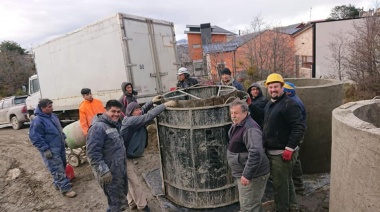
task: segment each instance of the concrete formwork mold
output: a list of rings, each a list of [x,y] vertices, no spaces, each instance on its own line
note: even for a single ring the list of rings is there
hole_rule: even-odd
[[[179,103],[178,107],[172,108],[167,108],[157,119],[158,132],[163,188],[168,199],[179,205],[190,208],[214,208],[229,205],[238,201],[238,191],[227,162],[226,151],[228,140],[227,134],[231,124],[229,113],[229,107],[228,103],[244,95],[233,87],[227,86],[201,86],[197,87],[175,91],[164,94],[164,101],[175,100]]]
[[[309,79],[288,78],[284,80],[286,81],[294,83],[296,87],[296,93],[303,102],[306,109],[307,117],[307,128],[303,142],[300,149],[300,160],[301,158],[303,172],[307,174],[321,173],[330,171],[331,153],[331,129],[332,111],[343,103],[343,82],[341,81],[330,79]],[[263,80],[258,83],[262,85],[263,91],[268,98],[270,98]]]
[[[367,100],[344,104],[333,111],[332,128],[332,150],[331,173],[330,196],[330,211],[380,211],[380,185],[379,181],[380,177],[380,165],[379,167],[380,158],[380,100]]]

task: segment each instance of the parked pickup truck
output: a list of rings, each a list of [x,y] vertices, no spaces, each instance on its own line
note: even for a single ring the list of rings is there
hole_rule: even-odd
[[[17,130],[21,128],[23,126],[24,122],[28,122],[29,120],[27,117],[27,110],[25,102],[27,96],[10,96],[12,97],[7,97],[0,100],[0,124],[12,124],[13,129]]]

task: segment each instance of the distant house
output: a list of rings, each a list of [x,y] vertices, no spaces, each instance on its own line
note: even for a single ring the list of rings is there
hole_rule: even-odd
[[[303,78],[310,78],[312,77],[313,55],[313,23],[307,23],[304,27],[296,32],[297,33],[292,34],[293,40],[294,38],[295,60],[295,67],[296,77]]]
[[[188,44],[188,51],[190,56],[190,60],[193,62],[194,70],[195,75],[207,75],[207,70],[204,66],[203,55],[204,55],[202,46],[214,43],[226,43],[231,37],[235,35],[234,33],[224,29],[218,26],[212,26],[208,22],[207,24],[195,25],[185,25],[189,30],[185,31],[185,34],[187,34]]]
[[[206,55],[207,61],[207,65],[213,77],[218,78],[221,70],[225,67],[230,68],[234,75],[240,74],[240,72],[253,72],[256,78],[262,79],[272,72],[277,72],[282,74],[285,76],[295,76],[294,56],[295,54],[293,39],[291,35],[300,30],[305,25],[301,24],[295,24],[284,27],[280,27],[269,30],[265,30],[260,32],[256,32],[239,36],[226,43],[217,43],[205,45],[203,46],[203,50]]]

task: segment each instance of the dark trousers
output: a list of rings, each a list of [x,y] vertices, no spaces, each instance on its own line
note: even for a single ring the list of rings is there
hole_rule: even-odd
[[[107,212],[117,212],[122,211],[123,206],[124,207],[128,207],[127,200],[126,195],[127,197],[128,191],[128,181],[127,179],[125,162],[123,159],[122,163],[120,162],[116,162],[112,164],[113,165],[109,167],[112,175],[112,180],[111,184],[101,185],[105,194],[107,198],[108,204],[109,208],[108,206]]]
[[[297,207],[297,201],[292,178],[293,168],[297,158],[298,154],[298,150],[293,152],[291,161],[285,161],[282,159],[282,155],[273,155],[267,154],[270,161],[271,167],[271,176],[273,181],[274,193],[274,199],[277,211],[282,212],[287,212],[293,207]]]

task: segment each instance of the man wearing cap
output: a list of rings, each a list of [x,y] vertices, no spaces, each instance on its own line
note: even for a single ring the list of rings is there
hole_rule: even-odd
[[[177,84],[177,88],[187,88],[197,84],[199,84],[198,80],[194,78],[189,77],[189,73],[187,69],[188,68],[182,67],[178,70],[177,74],[179,79]]]
[[[294,84],[289,82],[285,82],[283,89],[287,96],[288,96],[292,99],[301,107],[303,124],[305,125],[305,129],[307,128],[306,123],[306,111],[303,103],[296,93]],[[300,157],[298,156],[295,164],[293,170],[293,179],[296,193],[302,194],[305,191],[302,176],[303,173],[301,164]],[[301,144],[303,140],[301,140],[300,143]]]
[[[158,104],[162,101],[162,96],[156,96],[150,101],[146,103],[141,107],[138,103],[134,102],[129,103],[126,109],[126,113],[124,118],[122,122],[121,135],[123,138],[127,154],[127,158],[126,162],[127,166],[127,174],[129,187],[128,196],[127,194],[128,203],[131,209],[137,209],[145,211],[151,211],[147,205],[147,201],[145,196],[142,192],[140,184],[137,176],[134,170],[134,166],[133,159],[137,158],[142,156],[144,151],[147,146],[148,133],[145,125],[151,121],[168,107],[176,107],[176,101],[169,101],[152,109],[153,103]]]
[[[283,89],[284,81],[281,75],[275,73],[269,75],[265,83],[268,89],[268,92],[271,98],[264,110],[263,140],[271,166],[271,176],[273,181],[274,193],[274,199],[277,211],[283,212],[298,209],[292,176],[293,169],[298,153],[298,147],[303,137],[305,130],[305,126],[303,123],[301,109],[299,105],[284,93]]]
[[[89,127],[91,126],[93,117],[99,113],[101,113],[105,112],[105,110],[102,102],[99,100],[92,97],[91,89],[87,88],[82,88],[81,92],[83,99],[84,99],[80,105],[79,110],[79,115],[80,125],[85,136],[87,136]]]
[[[224,85],[233,86],[239,90],[244,91],[245,91],[243,86],[238,82],[231,76],[231,72],[229,68],[224,68],[221,72],[221,83],[220,81],[219,85]]]

